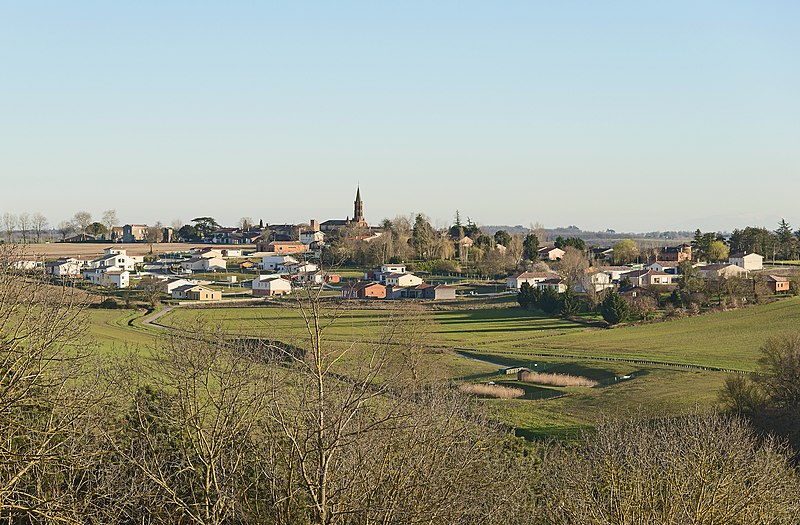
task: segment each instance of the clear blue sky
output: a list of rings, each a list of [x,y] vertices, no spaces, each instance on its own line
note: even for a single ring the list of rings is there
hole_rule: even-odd
[[[457,210],[483,224],[544,224],[640,231],[683,228],[726,229],[754,223],[771,227],[782,217],[800,227],[800,1],[679,1],[361,2],[153,1],[119,2],[9,0],[0,5],[0,212],[43,211],[53,224],[83,208],[96,214],[115,207],[122,222],[168,222],[207,214],[231,224],[243,215],[270,222],[341,218],[350,213],[356,184],[360,181],[367,219],[371,221],[421,211],[443,226]]]

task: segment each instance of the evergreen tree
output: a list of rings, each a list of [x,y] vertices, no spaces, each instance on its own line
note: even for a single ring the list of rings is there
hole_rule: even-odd
[[[541,296],[538,302],[539,309],[549,315],[553,315],[557,313],[561,306],[560,298],[558,292],[553,288],[548,286],[541,292]]]
[[[517,301],[521,307],[527,309],[531,307],[532,299],[532,292],[533,290],[529,283],[525,282],[519,287],[519,292],[517,296]]]
[[[601,314],[606,322],[610,325],[615,325],[628,319],[630,315],[630,309],[627,303],[616,291],[612,291],[607,296],[602,303],[600,309]]]
[[[580,303],[578,297],[569,287],[560,297],[560,308],[559,308],[561,317],[572,317],[578,315],[580,308]]]
[[[494,235],[494,239],[495,243],[503,246],[508,247],[512,239],[511,235],[505,230],[498,230]]]
[[[533,262],[537,261],[538,259],[539,242],[538,237],[535,233],[529,233],[525,238],[523,242],[523,253],[525,258]]]

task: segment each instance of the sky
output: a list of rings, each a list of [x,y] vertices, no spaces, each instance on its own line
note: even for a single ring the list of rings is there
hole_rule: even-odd
[[[456,210],[480,224],[567,226],[637,232],[684,229],[725,230],[751,225],[774,227],[781,218],[800,228],[800,1],[756,1],[448,1],[141,1],[137,2],[0,0],[0,213],[43,212],[53,225],[82,209],[99,217],[104,209],[116,209],[122,223],[166,223],[209,215],[228,225],[245,216],[276,223],[343,218],[351,213],[356,186],[360,184],[366,218],[372,224],[399,215],[424,212],[440,227],[452,222]]]

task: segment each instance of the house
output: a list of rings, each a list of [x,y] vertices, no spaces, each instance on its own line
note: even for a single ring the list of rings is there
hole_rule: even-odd
[[[222,292],[217,290],[210,289],[203,286],[198,285],[191,288],[186,291],[186,299],[194,301],[218,301],[222,299]]]
[[[81,270],[85,265],[84,261],[73,258],[61,258],[57,260],[46,264],[47,272],[56,277],[79,277],[81,274]]]
[[[187,292],[198,285],[195,284],[184,284],[177,287],[173,288],[171,295],[173,299],[179,299],[177,300],[188,299]]]
[[[139,257],[140,258],[129,257],[126,250],[118,248],[109,247],[104,249],[104,255],[97,259],[92,260],[88,264],[90,268],[102,268],[117,267],[127,271],[134,271],[137,263],[143,262],[143,258]]]
[[[8,264],[9,267],[16,270],[28,271],[33,270],[43,265],[39,262],[31,260],[17,260],[9,263]]]
[[[242,257],[243,253],[242,249],[235,248],[237,249],[229,248],[225,248],[220,251],[222,252],[221,253],[222,257]]]
[[[426,283],[407,288],[402,288],[401,297],[410,298],[432,300],[441,300],[456,299],[455,287],[442,284],[435,285]]]
[[[286,255],[266,255],[262,257],[262,261],[260,265],[262,270],[286,271],[286,266],[299,263],[299,261],[293,257]]]
[[[116,288],[120,289],[129,287],[129,272],[121,268],[115,266],[107,267],[96,267],[84,272],[84,277],[93,284],[109,288]]]
[[[273,252],[279,254],[295,254],[304,253],[308,251],[307,245],[299,241],[273,241],[267,244],[267,251]]]
[[[382,265],[380,269],[366,272],[364,275],[364,280],[373,280],[379,282],[384,282],[386,275],[394,273],[406,273],[406,265],[402,264],[390,264],[386,265]]]
[[[663,285],[671,285],[676,284],[676,276],[675,275],[650,269],[644,269],[627,272],[621,275],[621,279],[628,279],[633,287],[643,287]]]
[[[387,286],[404,287],[416,286],[423,283],[423,279],[411,273],[391,273],[386,275],[384,281]]]
[[[611,277],[606,273],[598,270],[594,270],[586,274],[576,285],[575,290],[581,293],[586,293],[588,289],[592,289],[596,292],[600,292],[607,289],[613,288],[614,286],[611,281]]]
[[[547,261],[555,261],[561,259],[565,253],[565,251],[559,248],[553,247],[543,247],[538,250],[539,259]]]
[[[788,277],[782,276],[771,275],[767,275],[765,281],[770,290],[774,293],[778,293],[789,292],[791,287],[791,283]]]
[[[763,261],[764,257],[756,253],[741,252],[730,255],[728,259],[728,263],[738,266],[748,271],[757,270],[763,270]]]
[[[507,289],[518,290],[524,282],[532,286],[534,286],[543,280],[557,278],[557,274],[549,272],[524,272],[514,276],[509,276],[507,279]]]
[[[127,224],[122,227],[123,234],[122,239],[124,243],[132,243],[140,241],[144,241],[147,235],[148,226],[144,224]]]
[[[734,264],[718,263],[720,264],[714,264],[698,266],[696,268],[701,277],[707,279],[730,278],[738,277],[741,278],[746,278],[748,275],[748,271],[742,267]]]
[[[175,242],[176,236],[173,227],[162,227],[162,238],[161,243],[170,243]]]
[[[194,257],[180,262],[182,270],[189,272],[208,272],[225,271],[227,267],[225,260],[220,257],[213,257],[209,258],[199,257]]]
[[[176,287],[172,292],[172,299],[201,301],[218,300],[222,300],[222,293],[219,291],[211,289],[201,285],[191,284]]]
[[[657,260],[662,261],[669,261],[680,262],[692,260],[692,246],[686,243],[672,247],[662,247],[657,257]]]
[[[223,258],[223,253],[221,250],[213,248],[196,248],[192,250],[192,256],[200,258]]]
[[[251,281],[253,295],[258,296],[278,296],[290,294],[292,290],[291,283],[289,280],[279,275],[261,275]]]
[[[679,273],[679,261],[656,261],[645,268],[660,272],[675,274]]]
[[[124,226],[112,226],[110,234],[110,240],[113,242],[123,242],[124,234]]]
[[[324,242],[325,238],[325,233],[321,231],[317,230],[305,230],[300,232],[299,237],[300,242],[305,245],[310,245],[313,243],[320,243]]]
[[[550,289],[554,290],[558,293],[564,293],[567,289],[567,285],[561,278],[557,277],[538,282],[536,286],[541,291],[545,291],[546,289]]]
[[[603,247],[596,247],[591,250],[593,258],[598,261],[610,261],[613,256],[613,248]]]
[[[361,281],[345,286],[342,290],[342,297],[348,299],[365,299],[369,298],[378,299],[386,298],[387,292],[386,286],[379,283],[367,281]]]
[[[297,262],[299,263],[286,264],[284,271],[290,274],[308,273],[315,272],[320,269],[317,264],[306,262]]]
[[[604,266],[597,268],[601,271],[607,274],[610,278],[612,282],[618,282],[623,274],[630,272],[633,269],[629,266]]]
[[[211,243],[216,244],[241,244],[241,230],[238,228],[229,228],[218,228],[212,232]]]
[[[160,282],[159,284],[159,288],[162,293],[172,294],[172,293],[176,288],[187,285],[196,286],[201,284],[197,281],[187,279],[175,278],[171,278]]]

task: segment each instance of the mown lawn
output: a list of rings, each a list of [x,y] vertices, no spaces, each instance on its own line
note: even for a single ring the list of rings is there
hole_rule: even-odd
[[[153,339],[157,334],[136,325],[135,320],[141,316],[141,311],[126,309],[90,309],[88,313],[88,336],[103,351],[111,353],[121,351],[126,348],[131,348],[139,347],[144,349],[153,342]],[[129,325],[129,321],[133,322],[134,326]]]

